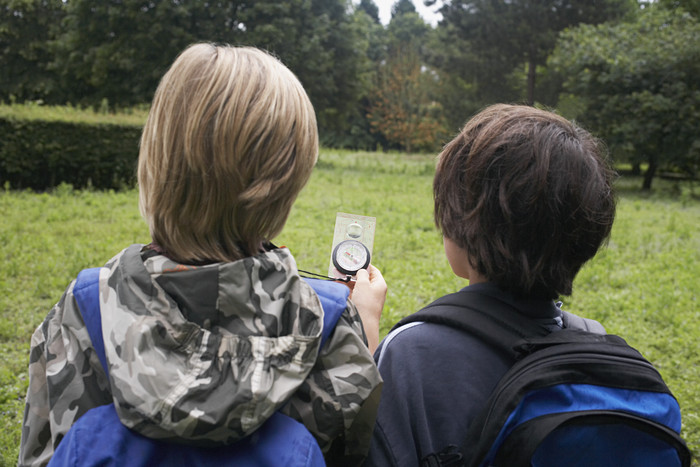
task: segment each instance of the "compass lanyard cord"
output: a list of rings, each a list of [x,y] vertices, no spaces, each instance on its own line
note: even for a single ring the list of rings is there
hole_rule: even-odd
[[[352,278],[349,274],[348,276],[347,274],[345,278],[336,278],[324,275],[311,272],[299,269],[298,268],[298,272],[301,273],[318,278],[325,280],[332,281],[349,282]]]

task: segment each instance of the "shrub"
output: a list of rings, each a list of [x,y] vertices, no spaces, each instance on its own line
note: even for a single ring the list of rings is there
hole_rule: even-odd
[[[138,146],[142,125],[132,119],[82,118],[80,112],[67,112],[58,116],[45,111],[37,105],[38,110],[31,112],[6,106],[0,114],[0,185],[23,189],[46,190],[65,182],[79,188],[117,189],[134,185]]]

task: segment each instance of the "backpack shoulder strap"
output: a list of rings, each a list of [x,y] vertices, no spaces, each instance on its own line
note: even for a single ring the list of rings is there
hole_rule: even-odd
[[[81,314],[94,348],[106,374],[109,376],[102,333],[101,319],[99,297],[99,277],[101,268],[97,267],[82,270],[78,275],[73,290],[73,294],[77,302],[79,310]]]
[[[548,334],[549,330],[534,320],[517,311],[515,307],[494,297],[463,290],[462,291],[442,297],[419,311],[401,320],[394,326],[393,331],[409,323],[416,322],[426,322],[445,325],[462,330],[476,336],[494,349],[507,355],[515,360],[518,354],[514,348],[516,342],[527,337],[543,336]]]
[[[320,300],[324,313],[321,343],[319,349],[322,348],[332,333],[340,317],[346,308],[349,291],[348,287],[339,283],[320,279],[304,278],[305,281],[314,289]]]
[[[595,334],[606,335],[606,330],[602,324],[595,320],[587,318],[583,318],[568,312],[562,310],[562,317],[564,328],[576,329],[586,331]]]

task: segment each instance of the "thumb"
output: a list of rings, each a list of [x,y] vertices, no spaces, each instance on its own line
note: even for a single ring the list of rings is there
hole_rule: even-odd
[[[356,274],[356,280],[359,281],[369,281],[369,272],[365,269],[360,269]]]

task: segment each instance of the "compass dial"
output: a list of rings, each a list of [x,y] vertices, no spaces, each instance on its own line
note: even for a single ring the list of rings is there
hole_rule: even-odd
[[[339,243],[335,248],[332,256],[333,264],[338,271],[344,274],[355,275],[360,269],[367,268],[370,262],[370,253],[367,247],[359,241],[353,240],[346,240]]]

